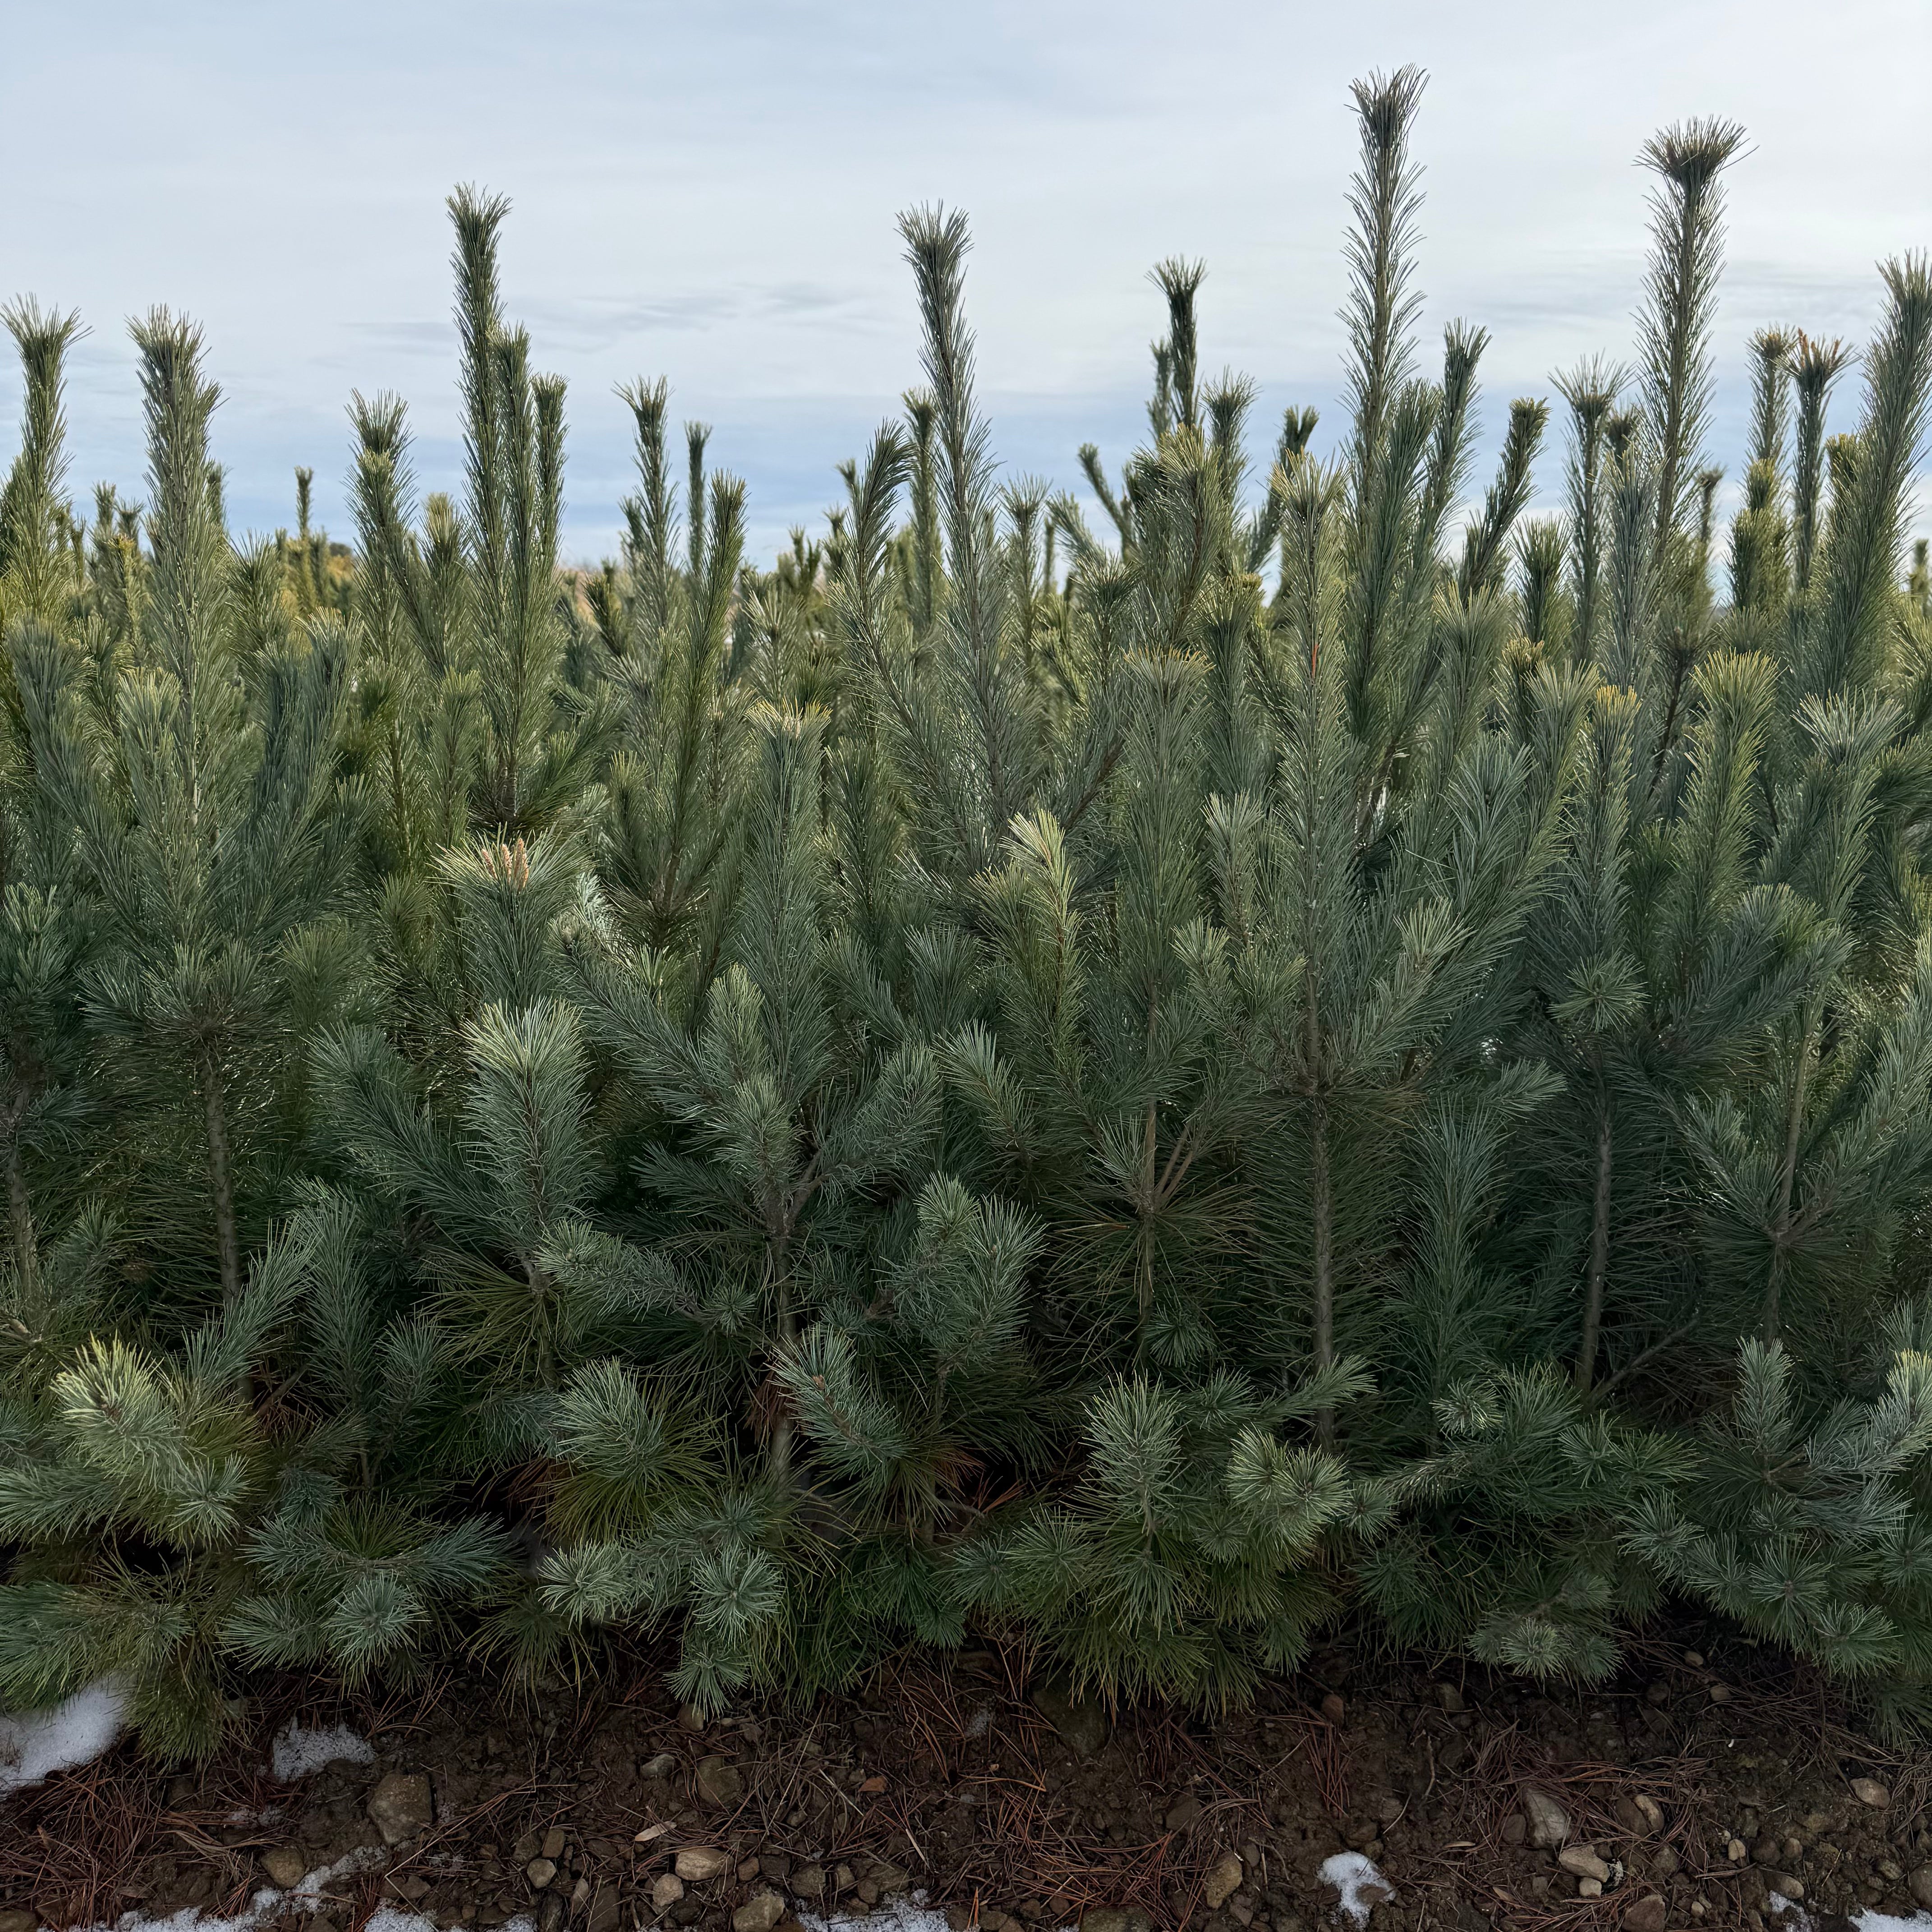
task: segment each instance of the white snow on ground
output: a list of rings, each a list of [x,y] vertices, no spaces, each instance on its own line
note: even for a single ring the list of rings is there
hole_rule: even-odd
[[[123,1725],[126,1703],[125,1691],[112,1680],[103,1679],[51,1710],[13,1715],[0,1712],[0,1796],[38,1784],[52,1772],[79,1767],[98,1756],[113,1744]]]
[[[796,1916],[808,1932],[856,1932],[862,1926],[866,1932],[949,1932],[946,1913],[924,1903],[927,1894],[922,1891],[908,1898],[893,1898],[881,1900],[865,1918],[836,1916],[827,1918],[801,1910]]]
[[[1850,1915],[1851,1922],[1859,1932],[1932,1932],[1932,1915],[1920,1911],[1904,1917],[1868,1910]],[[1770,1902],[1774,1912],[1783,1916],[1796,1932],[1812,1932],[1814,1921],[1803,1906],[1774,1894]]]
[[[308,1729],[291,1722],[274,1738],[271,1749],[272,1770],[278,1782],[292,1782],[309,1775],[329,1763],[340,1761],[360,1764],[373,1763],[375,1753],[368,1741],[344,1726]]]
[[[382,1853],[370,1848],[360,1848],[310,1874],[286,1893],[267,1886],[257,1891],[242,1912],[226,1918],[207,1915],[193,1907],[159,1918],[130,1912],[109,1926],[88,1928],[88,1932],[262,1932],[279,1918],[327,1909],[326,1888],[330,1882],[381,1862]],[[437,1932],[433,1921],[421,1915],[388,1906],[380,1906],[364,1923],[364,1932]],[[535,1932],[533,1918],[521,1914],[508,1922],[500,1932]]]
[[[1339,1909],[1358,1926],[1366,1925],[1372,1905],[1382,1898],[1394,1897],[1394,1888],[1388,1884],[1372,1861],[1359,1852],[1345,1852],[1331,1856],[1322,1864],[1318,1876],[1340,1892]]]

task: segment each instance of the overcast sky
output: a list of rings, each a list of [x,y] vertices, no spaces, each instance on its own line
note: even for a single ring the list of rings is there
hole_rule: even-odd
[[[1713,454],[1736,472],[1748,333],[1772,320],[1863,340],[1878,313],[1880,258],[1932,244],[1932,6],[1925,0],[1568,0],[1143,5],[1139,0],[702,4],[344,0],[329,8],[94,0],[82,10],[10,6],[0,40],[0,290],[81,309],[93,332],[76,355],[70,405],[75,486],[110,477],[138,494],[141,462],[128,315],[165,302],[204,323],[226,400],[216,427],[236,524],[263,531],[292,521],[292,466],[314,466],[322,515],[344,535],[349,392],[392,388],[410,399],[424,482],[452,483],[457,454],[445,194],[473,180],[513,198],[503,265],[507,309],[531,327],[536,362],[569,380],[568,550],[585,560],[610,550],[628,477],[627,418],[614,386],[639,374],[669,378],[674,412],[712,423],[714,459],[748,479],[754,542],[767,551],[838,494],[835,471],[919,376],[914,304],[892,218],[922,200],[964,207],[976,237],[967,286],[996,448],[1007,470],[1077,481],[1074,451],[1090,437],[1116,466],[1137,439],[1160,301],[1145,272],[1172,253],[1204,256],[1203,362],[1244,369],[1261,383],[1265,440],[1286,404],[1314,402],[1336,433],[1344,188],[1356,153],[1346,83],[1370,69],[1415,61],[1431,72],[1416,148],[1426,169],[1421,273],[1429,338],[1457,315],[1490,327],[1482,408],[1490,448],[1514,394],[1547,392],[1550,372],[1592,349],[1626,352],[1646,234],[1639,144],[1670,119],[1719,112],[1745,123],[1754,152],[1731,173],[1730,245],[1719,326],[1724,386]],[[0,375],[0,460],[10,457],[19,386]],[[1562,459],[1552,440],[1539,481],[1553,492]],[[1837,427],[1856,414],[1848,380]]]

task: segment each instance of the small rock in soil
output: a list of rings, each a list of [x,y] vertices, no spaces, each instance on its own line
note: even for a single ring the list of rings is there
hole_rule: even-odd
[[[1346,1701],[1338,1694],[1331,1692],[1323,1697],[1319,1707],[1322,1715],[1332,1725],[1340,1726],[1346,1715]]]
[[[653,1885],[651,1894],[653,1908],[661,1912],[684,1898],[685,1887],[682,1880],[674,1873],[666,1873],[658,1876]]]
[[[1522,1786],[1519,1801],[1526,1822],[1529,1842],[1538,1849],[1553,1850],[1563,1845],[1570,1836],[1570,1824],[1568,1812],[1553,1796],[1535,1786]]]
[[[1667,1901],[1659,1894],[1650,1894],[1635,1901],[1624,1913],[1622,1922],[1624,1932],[1665,1932],[1668,1918]]]
[[[305,1855],[296,1846],[284,1845],[272,1848],[262,1855],[261,1862],[264,1872],[270,1881],[278,1890],[288,1891],[299,1884],[310,1868]]]
[[[1197,1797],[1191,1792],[1182,1793],[1166,1814],[1165,1827],[1169,1832],[1179,1832],[1191,1828],[1199,1819],[1202,1808]]]
[[[1795,1876],[1772,1871],[1766,1875],[1766,1881],[1770,1892],[1795,1903],[1802,1900],[1804,1894],[1804,1888],[1802,1881]]]
[[[784,1899],[775,1892],[760,1892],[734,1912],[732,1921],[733,1932],[771,1932],[786,1912]]]
[[[800,1897],[817,1899],[824,1891],[826,1876],[822,1865],[813,1862],[801,1868],[794,1876],[791,1888]]]
[[[1218,1910],[1240,1888],[1244,1874],[1242,1863],[1238,1855],[1231,1851],[1224,1852],[1210,1868],[1204,1881],[1204,1895],[1210,1910]]]
[[[1454,1684],[1438,1682],[1433,1687],[1435,1695],[1440,1706],[1445,1713],[1454,1714],[1462,1712],[1466,1708],[1465,1700],[1460,1689]]]
[[[1593,1846],[1587,1845],[1565,1845],[1557,1853],[1557,1863],[1561,1868],[1578,1877],[1596,1882],[1599,1886],[1610,1877],[1610,1868],[1606,1863],[1596,1855]]]
[[[554,1860],[546,1857],[539,1857],[530,1862],[524,1870],[529,1884],[534,1888],[541,1889],[548,1886],[556,1877],[557,1868]]]
[[[544,1833],[541,1846],[541,1856],[554,1862],[561,1861],[567,1840],[567,1833],[562,1826],[552,1826]]]
[[[1513,1812],[1504,1818],[1501,1828],[1501,1834],[1504,1843],[1513,1846],[1520,1846],[1524,1842],[1527,1826],[1527,1821],[1521,1812]]]
[[[586,1932],[616,1932],[621,1914],[620,1902],[616,1886],[606,1884],[599,1889],[586,1920]]]
[[[373,1789],[365,1805],[368,1815],[380,1831],[386,1845],[395,1846],[428,1828],[433,1820],[431,1787],[427,1775],[394,1772],[382,1778]]]
[[[678,1768],[679,1760],[673,1753],[661,1752],[640,1763],[639,1776],[646,1780],[666,1780],[673,1776]]]
[[[760,1876],[759,1859],[754,1856],[740,1860],[736,1868],[736,1876],[740,1882],[746,1882]]]
[[[1907,1882],[1913,1899],[1923,1909],[1932,1912],[1932,1865],[1922,1865],[1912,1872]]]
[[[904,1868],[889,1862],[882,1862],[874,1864],[868,1874],[870,1879],[883,1892],[889,1894],[903,1891],[910,1882],[910,1874]]]
[[[681,1850],[676,1856],[675,1868],[677,1876],[688,1882],[707,1882],[722,1876],[730,1868],[731,1862],[727,1853],[714,1847],[693,1846]]]
[[[1870,1778],[1861,1777],[1850,1780],[1850,1788],[1852,1795],[1861,1803],[1874,1809],[1883,1810],[1889,1805],[1891,1793],[1885,1786]]]
[[[37,1932],[40,1923],[38,1913],[21,1910],[0,1910],[0,1932]]]
[[[742,1778],[734,1765],[722,1756],[711,1756],[701,1760],[696,1767],[695,1781],[698,1796],[703,1802],[718,1809],[734,1807],[742,1800],[743,1791]]]
[[[1034,1704],[1076,1756],[1090,1758],[1104,1747],[1111,1732],[1106,1710],[1096,1701],[1075,1697],[1064,1684],[1049,1684],[1041,1686],[1034,1696]]]

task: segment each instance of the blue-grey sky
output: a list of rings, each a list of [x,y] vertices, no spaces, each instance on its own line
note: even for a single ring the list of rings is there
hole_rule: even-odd
[[[81,308],[93,332],[75,356],[70,406],[75,486],[110,477],[138,494],[141,458],[127,315],[164,302],[201,320],[226,397],[216,430],[236,524],[262,531],[292,520],[292,466],[314,466],[322,516],[344,535],[348,394],[390,388],[410,399],[425,483],[454,483],[458,460],[444,194],[471,179],[512,196],[503,263],[507,309],[531,327],[536,363],[569,380],[568,551],[586,560],[610,549],[628,470],[627,418],[613,386],[638,374],[669,378],[674,412],[712,423],[714,460],[747,477],[756,547],[767,552],[838,495],[835,470],[919,377],[914,308],[892,222],[896,210],[928,200],[964,207],[976,237],[967,289],[996,448],[1006,470],[1076,482],[1077,445],[1095,439],[1115,466],[1137,439],[1160,303],[1146,270],[1172,253],[1204,256],[1203,360],[1245,370],[1262,385],[1261,442],[1289,402],[1322,407],[1322,444],[1336,430],[1344,190],[1355,153],[1350,77],[1413,60],[1431,70],[1416,149],[1427,171],[1420,274],[1428,337],[1460,315],[1492,332],[1482,376],[1488,447],[1515,393],[1547,393],[1550,371],[1594,349],[1626,353],[1646,235],[1638,146],[1660,123],[1698,112],[1741,119],[1755,149],[1731,174],[1730,247],[1718,328],[1724,386],[1712,452],[1736,473],[1744,407],[1743,344],[1763,321],[1864,340],[1879,310],[1878,259],[1932,243],[1932,8],[1925,0],[1505,0],[1261,4],[1256,0],[982,0],[976,7],[744,0],[731,7],[592,0],[343,1],[326,9],[201,0],[35,8],[14,0],[0,31],[0,290]],[[0,460],[11,451],[18,381],[0,374]],[[1538,481],[1557,489],[1561,451],[1552,438]],[[1848,380],[1838,426],[1856,414]]]

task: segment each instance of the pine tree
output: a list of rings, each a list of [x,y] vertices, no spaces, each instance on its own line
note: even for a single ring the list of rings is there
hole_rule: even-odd
[[[1898,1724],[1928,1713],[1927,1323],[1912,1260],[1932,1203],[1931,597],[1906,511],[1932,400],[1932,286],[1917,258],[1890,263],[1856,431],[1827,434],[1846,349],[1782,327],[1755,334],[1740,508],[1719,528],[1712,340],[1732,124],[1696,121],[1660,134],[1635,375],[1594,358],[1556,380],[1569,437],[1561,513],[1531,515],[1546,404],[1511,401],[1492,480],[1473,488],[1485,332],[1454,322],[1427,370],[1419,340],[1419,71],[1363,81],[1346,255],[1348,422],[1327,460],[1300,406],[1258,440],[1252,384],[1210,370],[1202,264],[1164,260],[1144,435],[1125,457],[1080,448],[1081,494],[998,470],[965,304],[964,216],[921,209],[900,224],[924,342],[921,380],[767,567],[748,558],[746,492],[658,380],[624,390],[637,461],[616,554],[591,572],[562,560],[566,395],[503,313],[500,198],[453,195],[463,475],[453,495],[424,489],[400,399],[354,400],[352,549],[331,544],[298,469],[294,535],[231,542],[200,333],[161,310],[135,325],[150,458],[143,505],[100,484],[85,528],[64,496],[62,368],[76,320],[15,304],[26,404],[0,520],[0,1121],[7,1232],[0,1266],[0,1702],[43,1703],[111,1672],[158,1752],[206,1751],[252,1671],[292,1667],[391,1684],[459,1661],[526,1685],[596,1666],[613,1630],[663,1636],[677,1694],[700,1706],[844,1684],[891,1651],[1000,1632],[1074,1688],[1216,1706],[1244,1699],[1336,1618],[1533,1676],[1600,1678],[1635,1619],[1687,1602],[1822,1664]]]
[[[242,1288],[251,1168],[276,1138],[278,1092],[302,1028],[327,1006],[342,973],[346,936],[328,919],[338,901],[340,854],[350,822],[336,782],[332,737],[346,650],[340,631],[320,630],[246,675],[236,662],[226,602],[233,562],[213,501],[207,432],[217,394],[203,373],[201,338],[192,326],[158,311],[137,326],[150,442],[152,577],[136,661],[93,709],[76,655],[44,633],[22,633],[14,652],[36,782],[46,807],[73,828],[79,872],[99,908],[100,939],[81,980],[91,1024],[118,1045],[111,1061],[124,1098],[166,1115],[193,1094],[206,1163],[200,1193],[223,1295],[232,1300]]]
[[[77,314],[45,310],[30,298],[0,308],[0,320],[14,340],[22,367],[24,390],[20,448],[0,493],[0,628],[16,615],[34,614],[52,622],[66,616],[68,601],[80,588],[66,532],[70,512],[62,492],[65,472],[64,369],[66,355],[83,333]]]
[[[1656,531],[1658,545],[1684,526],[1692,489],[1700,468],[1712,387],[1709,340],[1721,254],[1723,197],[1720,176],[1744,148],[1744,131],[1735,123],[1715,118],[1675,124],[1646,142],[1638,158],[1660,178],[1652,201],[1653,253],[1640,321],[1645,410],[1659,466]]]

